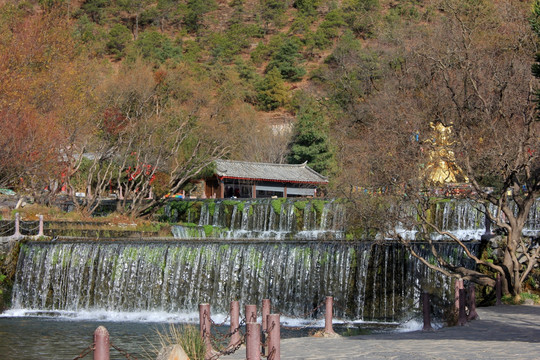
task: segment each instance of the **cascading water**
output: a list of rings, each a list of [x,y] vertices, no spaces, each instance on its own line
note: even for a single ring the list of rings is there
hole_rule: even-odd
[[[438,228],[451,233],[461,240],[479,240],[486,230],[484,208],[470,201],[464,200],[452,200],[448,199],[434,204],[432,208],[432,216],[431,220]],[[531,237],[540,237],[540,199],[533,204],[523,230],[523,235]],[[406,230],[402,229],[401,233],[405,238],[414,239],[416,235],[415,231]],[[447,238],[433,231],[429,236],[434,240],[443,240]],[[489,205],[489,209],[492,214],[497,214],[496,209],[494,205]]]
[[[338,201],[274,199],[246,201],[173,202],[165,212],[171,221],[183,220],[191,223],[173,227],[176,240],[135,242],[102,241],[54,242],[29,242],[21,247],[11,311],[66,311],[70,312],[103,311],[135,313],[158,312],[169,314],[195,312],[199,303],[210,302],[214,313],[226,313],[231,300],[259,304],[263,298],[271,298],[275,311],[291,316],[304,317],[328,295],[335,296],[337,316],[355,320],[372,321],[403,321],[413,308],[417,308],[421,292],[426,289],[437,296],[441,303],[450,302],[450,280],[432,271],[411,256],[407,250],[395,242],[345,241],[344,208]],[[453,232],[477,227],[483,231],[483,218],[469,205],[444,202],[434,211],[436,221]],[[462,249],[441,241],[439,252],[446,258],[462,261]],[[417,251],[433,261],[427,248],[417,243]],[[538,204],[532,213],[533,219],[538,219]],[[533,221],[530,229],[539,224]]]
[[[253,243],[223,243],[169,242],[137,243],[99,242],[48,243],[32,242],[22,246],[12,305],[15,309],[78,312],[76,311],[103,310],[117,312],[143,312],[154,311],[171,313],[196,311],[199,303],[210,302],[214,312],[226,313],[231,300],[239,299],[244,303],[260,304],[263,298],[271,298],[274,311],[295,317],[303,317],[320,304],[329,293],[336,298],[336,316],[365,321],[399,321],[404,319],[419,297],[421,289],[431,287],[438,290],[438,296],[450,301],[450,280],[430,271],[412,259],[405,249],[397,244],[319,242],[293,243],[275,242]],[[441,250],[445,256],[460,258],[461,254],[456,247],[445,246]]]
[[[298,201],[282,199],[268,199],[264,200],[253,200],[239,201],[223,200],[201,203],[200,208],[199,220],[197,224],[179,225],[174,226],[172,231],[175,237],[181,239],[213,238],[226,239],[268,239],[283,240],[287,239],[306,240],[340,240],[345,238],[344,220],[345,216],[344,206],[336,201],[324,201],[320,200],[304,201]],[[190,217],[193,212],[185,211]]]

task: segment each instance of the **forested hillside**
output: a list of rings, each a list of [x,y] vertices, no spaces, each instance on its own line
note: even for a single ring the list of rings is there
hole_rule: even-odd
[[[18,1],[0,0],[0,185],[37,193],[43,189],[55,193],[64,185],[97,197],[114,187],[134,196],[146,196],[151,186],[158,195],[181,188],[190,177],[199,175],[215,157],[250,161],[308,163],[316,170],[332,177],[331,192],[342,196],[356,186],[387,186],[418,177],[420,166],[427,166],[433,121],[451,123],[460,119],[481,130],[485,120],[498,116],[508,120],[532,109],[530,91],[534,86],[530,69],[537,46],[529,21],[532,17],[530,1],[492,0],[135,0],[62,0]],[[500,135],[485,132],[472,138],[485,143]],[[481,147],[475,150],[484,161],[494,150]],[[469,165],[487,169],[489,163]]]

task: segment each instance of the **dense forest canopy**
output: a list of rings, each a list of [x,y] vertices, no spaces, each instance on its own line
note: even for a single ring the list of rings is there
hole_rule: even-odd
[[[148,190],[157,178],[165,188],[177,188],[217,156],[250,161],[301,163],[305,162],[332,179],[331,193],[347,196],[359,186],[377,188],[400,186],[425,175],[420,169],[430,161],[427,141],[433,137],[433,122],[466,124],[472,141],[460,144],[480,154],[469,162],[470,170],[480,170],[482,185],[501,185],[494,155],[502,150],[482,146],[502,133],[494,134],[482,119],[498,115],[519,126],[519,113],[530,108],[533,80],[530,70],[537,44],[530,25],[531,5],[528,1],[486,0],[285,0],[63,0],[15,1],[0,1],[0,124],[3,135],[0,141],[0,185],[35,192],[45,188],[55,191],[66,182],[72,190],[96,195],[106,191],[104,185]],[[537,151],[538,142],[528,144],[529,152]],[[408,146],[414,136],[423,146]],[[459,163],[463,151],[453,151]]]

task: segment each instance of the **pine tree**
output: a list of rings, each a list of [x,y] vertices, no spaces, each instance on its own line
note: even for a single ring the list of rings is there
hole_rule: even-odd
[[[288,99],[288,92],[280,73],[279,69],[275,68],[268,72],[262,81],[257,85],[257,99],[259,108],[269,111],[274,110],[281,106],[285,105]]]
[[[290,145],[290,152],[288,158],[288,163],[299,164],[307,161],[308,165],[316,171],[324,175],[329,175],[335,170],[335,157],[329,135],[329,126],[319,105],[313,100],[309,100],[300,107],[297,116],[297,121],[294,127],[294,134],[293,139]]]

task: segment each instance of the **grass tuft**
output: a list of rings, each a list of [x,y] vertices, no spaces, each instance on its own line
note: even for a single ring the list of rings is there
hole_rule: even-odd
[[[192,325],[184,325],[176,326],[172,323],[169,328],[162,331],[156,330],[159,340],[159,346],[157,347],[153,344],[151,344],[153,354],[147,354],[148,359],[155,359],[162,349],[179,344],[181,346],[191,360],[204,360],[205,356],[205,344],[197,328]]]

